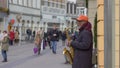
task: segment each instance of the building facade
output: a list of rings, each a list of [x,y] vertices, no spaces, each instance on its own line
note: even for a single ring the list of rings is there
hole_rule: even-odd
[[[98,28],[97,27],[98,31],[97,33],[98,35],[98,68],[120,68],[119,61],[120,63],[120,54],[119,56],[120,52],[120,29],[119,25],[120,27],[120,10],[119,12],[120,8],[119,10],[120,6],[120,1],[118,0],[97,0],[97,6],[98,24],[97,22]]]
[[[77,3],[72,2],[68,1],[67,3],[66,16],[66,26],[70,28],[73,27],[71,28],[76,27],[75,29],[71,29],[71,32],[73,32],[78,29],[77,28],[76,26],[77,26],[75,18],[76,18],[81,15],[87,15],[87,8],[83,7],[79,7],[78,8]]]
[[[94,29],[94,23],[95,17],[97,13],[97,0],[88,0],[88,14],[89,20],[91,23]]]
[[[8,24],[10,20],[13,19],[15,20],[15,22],[12,26],[13,29],[19,29],[20,34],[22,34],[20,36],[24,36],[25,33],[26,35],[26,30],[29,28],[33,30],[39,30],[41,26],[42,28],[43,26],[43,25],[40,21],[40,7],[41,1],[39,0],[9,0],[9,6],[10,14],[8,18],[8,22],[7,22]],[[19,37],[21,38],[23,37]]]
[[[9,13],[7,12],[9,12],[8,7],[8,0],[0,0],[0,30],[2,30],[2,31],[6,29],[4,28],[7,17]]]
[[[66,20],[65,21],[66,13],[66,4],[67,0],[42,0],[42,6],[41,4],[42,12],[41,10],[42,18],[41,22],[43,23],[45,32],[49,29],[53,28],[53,25],[56,24],[59,30],[63,30],[65,28],[66,22],[65,24]]]
[[[82,7],[86,7],[86,0],[76,0],[77,6]]]

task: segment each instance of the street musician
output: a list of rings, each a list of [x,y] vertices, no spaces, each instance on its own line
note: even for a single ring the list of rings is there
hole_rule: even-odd
[[[71,45],[74,51],[74,55],[73,59],[72,68],[92,68],[92,54],[93,42],[93,38],[91,29],[92,27],[90,22],[89,24],[88,17],[86,16],[82,15],[80,16],[75,20],[77,20],[77,24],[79,28],[79,34],[77,38],[75,39],[77,40],[70,40],[69,39],[68,44]]]

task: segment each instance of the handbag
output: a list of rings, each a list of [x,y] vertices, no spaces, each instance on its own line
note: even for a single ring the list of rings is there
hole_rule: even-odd
[[[35,55],[38,51],[38,48],[36,47],[33,48],[33,49]]]

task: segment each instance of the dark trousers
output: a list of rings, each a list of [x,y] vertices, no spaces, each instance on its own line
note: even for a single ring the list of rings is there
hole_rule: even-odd
[[[30,39],[31,35],[28,35],[27,40],[29,41],[31,38]]]
[[[49,40],[48,43],[48,44],[51,50],[51,44]]]
[[[7,61],[7,51],[6,50],[2,50],[3,61]]]
[[[13,40],[9,40],[9,45],[13,45]]]

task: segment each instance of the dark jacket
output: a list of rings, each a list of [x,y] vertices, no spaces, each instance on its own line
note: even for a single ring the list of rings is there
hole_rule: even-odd
[[[61,35],[62,37],[62,41],[65,41],[67,37],[66,38],[66,33],[63,32]]]
[[[33,32],[29,29],[28,28],[26,32],[28,34],[26,35],[31,35],[32,33]]]
[[[92,51],[93,39],[91,29],[91,24],[89,23],[85,24],[84,24],[82,28],[80,30],[79,35],[76,40],[71,42],[71,44],[74,49],[74,55],[72,68],[92,68]]]
[[[35,37],[36,33],[37,32],[33,31],[33,37]]]
[[[53,41],[58,41],[59,39],[59,32],[56,28],[56,30],[51,30],[50,33],[50,40]],[[53,35],[56,34],[56,36]]]

